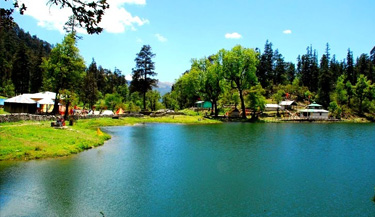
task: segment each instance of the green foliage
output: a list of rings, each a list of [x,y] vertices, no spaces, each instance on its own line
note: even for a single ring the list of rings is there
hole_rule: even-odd
[[[81,100],[82,100],[84,104],[89,104],[89,108],[93,108],[91,107],[96,103],[99,98],[99,92],[96,77],[97,73],[98,75],[98,70],[94,58],[93,60],[89,67],[86,71],[86,74],[83,80],[83,85],[81,91]]]
[[[238,90],[241,102],[242,118],[246,119],[245,102],[244,104],[243,90],[249,88],[257,83],[257,78],[255,73],[258,62],[257,53],[252,49],[244,48],[239,45],[233,48],[230,51],[222,50],[223,56],[223,74],[224,78],[228,80],[233,86],[235,88]]]
[[[250,88],[250,89],[247,96],[248,107],[252,110],[252,119],[257,119],[258,117],[258,113],[264,111],[266,102],[264,96],[265,92],[261,85],[259,84]]]
[[[141,49],[141,50],[137,55],[135,59],[136,65],[136,67],[132,69],[132,80],[130,86],[130,91],[131,93],[135,92],[139,92],[142,93],[143,97],[143,109],[146,109],[146,93],[147,91],[152,89],[152,87],[156,87],[157,85],[157,79],[155,79],[151,78],[155,76],[158,74],[154,71],[155,69],[155,63],[151,60],[156,56],[154,55],[156,54],[152,53],[151,46],[149,45],[144,45]]]
[[[162,101],[165,107],[165,108],[170,109],[176,111],[179,109],[178,101],[177,100],[177,94],[174,90],[173,92],[166,93],[162,98]]]
[[[98,25],[101,21],[104,14],[105,10],[109,8],[109,5],[106,0],[95,1],[89,2],[81,0],[74,0],[73,2],[68,0],[48,0],[47,3],[50,6],[55,5],[61,8],[69,8],[77,21],[79,26],[84,27],[88,34],[98,34],[102,32],[103,28],[99,27]],[[14,8],[8,9],[1,9],[1,14],[7,14],[7,16],[3,17],[4,21],[1,21],[7,24],[7,26],[12,26],[13,20],[12,14],[15,8],[18,8],[21,15],[27,10],[27,6],[23,2],[18,0],[14,0],[13,4]],[[69,23],[69,20],[66,22]]]
[[[148,107],[151,111],[155,111],[157,110],[157,106],[159,101],[161,97],[159,92],[156,90],[149,90],[146,94],[146,98],[148,103]]]
[[[332,101],[332,103],[331,101],[328,108],[331,113],[331,117],[332,116],[336,118],[340,119],[342,114],[342,109],[338,104],[336,101]]]
[[[330,94],[334,88],[334,76],[332,72],[329,67],[329,54],[328,52],[329,48],[327,43],[327,54],[324,54],[321,59],[320,66],[319,76],[318,85],[318,101],[325,107],[329,106],[330,100]]]
[[[76,45],[74,34],[67,34],[62,43],[55,46],[52,50],[49,58],[45,59],[44,60],[41,67],[43,68],[46,74],[46,79],[44,84],[46,89],[55,90],[56,93],[59,93],[61,89],[72,90],[79,89],[84,73],[85,66],[83,58],[79,55],[79,50]],[[58,105],[57,107],[58,100],[55,100],[54,113],[58,113]]]
[[[199,97],[199,71],[194,68],[189,71],[185,72],[176,82],[173,86],[173,88],[172,95],[174,92],[177,96],[177,99],[179,107],[182,108],[192,107]]]
[[[224,80],[223,75],[223,67],[221,63],[222,61],[222,53],[220,52],[215,55],[211,55],[210,57],[197,60],[193,60],[192,69],[190,70],[197,70],[199,77],[199,91],[204,100],[211,101],[215,109],[215,116],[218,116],[217,104],[219,97],[223,90],[223,84]]]
[[[283,99],[285,95],[285,91],[281,89],[276,92],[278,93],[275,93],[272,97],[272,99],[277,103],[275,104],[279,104]]]
[[[368,80],[367,77],[362,74],[361,74],[358,79],[356,84],[354,87],[354,91],[356,98],[356,99],[358,102],[358,106],[359,114],[362,114],[363,112],[363,101],[366,99],[368,99],[370,93],[371,81]]]
[[[104,102],[105,100],[105,106],[106,104],[107,108],[113,111],[115,110],[116,106],[120,104],[121,102],[122,104],[122,99],[120,95],[118,93],[114,93],[112,94],[106,94],[105,97]]]
[[[336,85],[336,87],[334,93],[334,98],[339,105],[342,105],[347,103],[348,98],[347,91],[347,87],[344,81],[346,80],[345,75],[341,75],[338,79]],[[350,86],[351,88],[351,85]]]

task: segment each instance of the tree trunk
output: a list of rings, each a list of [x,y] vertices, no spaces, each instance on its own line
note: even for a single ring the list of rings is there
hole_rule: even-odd
[[[243,119],[246,119],[246,110],[244,101],[243,94],[241,89],[239,89],[240,98],[241,102],[242,116]]]
[[[215,117],[218,117],[218,113],[217,104],[217,100],[214,101],[215,107]]]
[[[59,113],[59,109],[58,102],[59,104],[58,99],[58,90],[57,88],[56,92],[54,106],[52,113],[53,114],[58,115]]]
[[[145,112],[146,110],[146,92],[144,92],[143,95],[143,102],[144,108],[143,108]]]
[[[66,106],[64,117],[64,120],[67,120],[69,113],[69,109],[70,101],[67,101]]]

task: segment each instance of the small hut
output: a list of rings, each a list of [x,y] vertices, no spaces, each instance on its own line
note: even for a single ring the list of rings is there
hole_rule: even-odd
[[[211,109],[212,107],[212,103],[209,101],[198,101],[195,103],[195,107],[199,109]]]
[[[276,110],[281,109],[281,106],[277,104],[265,104],[265,111],[278,111]]]
[[[36,113],[37,107],[37,103],[33,100],[23,95],[21,95],[5,100],[4,105],[4,110],[10,113],[30,113],[32,114]]]
[[[240,118],[241,113],[240,112],[237,108],[234,108],[232,111],[228,112],[228,117],[231,118]]]
[[[280,102],[279,106],[280,105],[282,110],[294,110],[295,106],[297,106],[297,103],[294,101],[289,100],[285,101]]]

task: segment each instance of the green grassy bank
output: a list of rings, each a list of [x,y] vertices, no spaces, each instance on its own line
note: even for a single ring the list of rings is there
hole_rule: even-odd
[[[219,121],[206,119],[199,116],[168,116],[155,118],[151,117],[137,118],[130,117],[117,119],[105,118],[79,120],[72,126],[70,126],[66,129],[57,129],[50,127],[50,122],[30,122],[0,123],[0,160],[25,160],[46,158],[66,156],[80,152],[84,150],[104,144],[106,140],[110,139],[110,135],[104,133],[101,135],[97,135],[97,128],[105,126],[113,126],[132,125],[142,123],[172,123],[195,124],[201,124],[220,123]]]

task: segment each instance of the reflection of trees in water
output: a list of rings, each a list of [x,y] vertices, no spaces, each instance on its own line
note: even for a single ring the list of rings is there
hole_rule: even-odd
[[[42,176],[40,178],[41,184],[40,182],[39,186],[43,186],[45,195],[44,196],[49,203],[46,204],[50,211],[55,212],[50,215],[63,216],[73,216],[75,212],[75,204],[77,204],[77,201],[75,201],[78,184],[77,176],[80,172],[78,167],[66,160],[55,161],[52,165],[48,165],[43,168]]]

